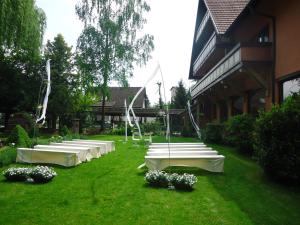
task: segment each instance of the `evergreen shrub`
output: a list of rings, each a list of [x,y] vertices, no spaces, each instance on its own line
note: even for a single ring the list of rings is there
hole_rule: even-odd
[[[252,155],[253,151],[253,134],[255,119],[250,115],[246,114],[242,114],[240,115],[234,116],[230,118],[229,119],[225,124],[225,142],[230,145],[237,147],[238,151],[251,155]]]
[[[286,182],[294,182],[298,184],[300,183],[300,96],[299,93],[286,99],[284,103],[280,106],[273,106],[270,112],[261,112],[256,122],[254,136],[255,143],[254,147],[260,163],[267,175],[274,179]]]
[[[32,142],[27,133],[20,125],[16,125],[16,126],[11,132],[9,136],[6,141],[8,143],[6,144],[14,143],[16,146],[21,147],[30,148],[32,146]]]
[[[216,123],[208,123],[204,129],[202,129],[202,137],[205,142],[209,143],[213,143],[222,144],[224,141],[224,132],[225,128],[224,124]]]

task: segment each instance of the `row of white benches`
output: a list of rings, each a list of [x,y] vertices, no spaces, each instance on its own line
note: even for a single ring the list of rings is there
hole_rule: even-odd
[[[209,147],[202,143],[151,143],[149,147],[148,151],[145,157],[145,165],[151,170],[162,170],[170,166],[175,166],[196,167],[213,172],[224,172],[224,161],[225,157],[223,155],[219,155],[218,152]]]
[[[55,164],[67,167],[75,166],[83,162],[89,161],[93,158],[98,158],[105,154],[115,150],[115,143],[112,141],[105,141],[85,140],[75,139],[71,141],[64,141],[61,143],[50,143],[50,145],[37,145],[32,148],[17,148],[17,157],[16,161],[23,163],[40,163]]]

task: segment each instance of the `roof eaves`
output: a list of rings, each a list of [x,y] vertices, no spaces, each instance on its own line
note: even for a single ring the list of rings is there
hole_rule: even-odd
[[[214,26],[217,33],[220,34],[220,32],[216,24],[213,16],[207,4],[206,0],[203,0],[207,9],[207,10],[209,13],[209,14]]]

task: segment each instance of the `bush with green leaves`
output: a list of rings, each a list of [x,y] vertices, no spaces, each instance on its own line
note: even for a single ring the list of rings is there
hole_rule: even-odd
[[[13,114],[9,120],[9,123],[13,125],[18,125],[22,126],[27,133],[28,133],[29,137],[38,136],[39,131],[37,126],[35,126],[35,122],[33,118],[33,116],[26,112],[21,112]]]
[[[125,126],[120,126],[119,128],[115,128],[110,130],[108,133],[112,135],[125,135]],[[130,135],[128,136],[132,135],[131,127],[129,125],[127,128],[127,135]]]
[[[4,177],[9,181],[26,181],[29,176],[31,172],[31,169],[27,168],[9,168],[3,172]]]
[[[59,135],[65,137],[63,136],[71,135],[71,132],[66,125],[63,125],[63,126],[59,128]]]
[[[49,140],[50,142],[57,143],[61,143],[64,139],[62,136],[58,135],[56,135],[52,136]]]
[[[254,147],[260,163],[267,175],[268,175],[272,178],[285,182],[294,182],[300,184],[300,94],[294,94],[294,95],[285,100],[285,102],[280,106],[277,105],[272,107],[271,111],[267,112],[261,112],[256,121],[254,136],[255,143]]]
[[[29,175],[33,180],[36,183],[46,183],[52,180],[57,174],[52,168],[45,166],[36,166],[36,167],[32,169]]]
[[[241,114],[243,115],[232,116],[234,117],[229,118],[227,122],[225,124],[225,141],[226,143],[231,145],[237,147],[238,151],[251,155],[252,155],[253,151],[253,132],[254,128],[255,118],[250,115],[246,114]]]
[[[196,132],[192,126],[183,126],[181,133],[181,136],[184,137],[195,137],[197,136]]]
[[[168,187],[169,183],[169,176],[166,172],[157,170],[152,170],[154,171],[148,171],[145,176],[145,180],[149,183],[150,186],[159,187]]]
[[[158,120],[156,121],[148,122],[141,124],[141,129],[143,133],[152,133],[154,135],[159,135],[165,130],[165,126]]]
[[[197,178],[195,175],[191,174],[184,173],[183,175],[180,175],[176,173],[174,173],[170,175],[169,178],[170,183],[177,189],[182,190],[192,190],[195,183],[197,183]]]
[[[8,147],[4,147],[6,148],[0,151],[0,167],[6,166],[11,164],[15,162],[16,161],[17,151],[16,153],[16,148],[7,146]]]
[[[32,146],[32,142],[27,133],[20,125],[16,125],[16,126],[11,132],[9,136],[6,141],[8,144],[13,143],[17,146],[20,147],[30,148]]]
[[[208,123],[205,128],[201,130],[202,137],[205,142],[209,143],[213,143],[222,144],[224,141],[224,132],[225,128],[224,124],[216,123]]]

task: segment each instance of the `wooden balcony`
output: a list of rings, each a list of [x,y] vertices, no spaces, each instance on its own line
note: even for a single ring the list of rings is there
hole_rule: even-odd
[[[197,42],[199,38],[201,35],[201,34],[205,27],[210,17],[209,13],[207,12],[209,11],[207,11],[202,20],[197,30],[195,42]]]
[[[267,44],[262,45],[254,44],[256,45],[243,44],[239,43],[226,55],[208,72],[193,86],[191,92],[192,98],[194,98],[216,84],[221,81],[226,77],[230,76],[233,73],[238,70],[246,64],[249,65],[257,66],[257,64],[264,62],[268,62],[272,61],[271,49],[271,45]]]
[[[193,77],[189,77],[192,78],[198,78],[198,79],[204,76],[217,62],[225,56],[225,47],[230,45],[230,40],[221,35],[217,35],[216,33],[213,33],[194,62],[193,65]]]

